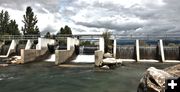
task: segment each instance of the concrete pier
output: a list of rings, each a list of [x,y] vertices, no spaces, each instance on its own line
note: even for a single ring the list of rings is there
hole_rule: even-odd
[[[139,48],[139,40],[137,38],[136,42],[136,46],[135,44],[136,50],[136,61],[137,63],[140,59],[140,55]]]
[[[72,38],[68,37],[67,40],[67,50],[56,50],[55,53],[55,63],[56,65],[64,63],[70,58],[72,57],[72,56],[75,52],[75,45],[79,45],[79,40],[75,38]]]
[[[163,42],[161,38],[159,41],[160,53],[161,57],[161,61],[164,62],[165,61],[164,52]]]

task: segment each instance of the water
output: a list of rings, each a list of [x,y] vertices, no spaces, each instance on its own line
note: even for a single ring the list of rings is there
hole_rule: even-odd
[[[50,62],[55,62],[55,54],[51,54],[49,58],[43,61]]]
[[[97,69],[93,67],[93,64],[87,64],[86,67],[63,67],[55,66],[54,63],[44,62],[33,62],[35,63],[31,63],[22,65],[13,65],[8,67],[0,68],[0,92],[136,92],[139,81],[142,76],[143,72],[150,66],[154,66],[161,69],[165,67],[173,65],[174,64],[162,63],[124,63],[124,66],[122,66],[113,70],[103,70]]]
[[[71,62],[78,63],[94,63],[95,62],[94,59],[95,61],[95,56],[93,55],[79,55],[75,58],[76,59],[71,61]]]

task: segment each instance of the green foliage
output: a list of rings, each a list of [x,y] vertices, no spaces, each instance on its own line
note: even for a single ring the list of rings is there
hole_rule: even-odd
[[[72,33],[71,28],[66,25],[63,29],[61,26],[60,30],[57,34],[57,36],[63,34],[72,35]]]
[[[112,52],[110,50],[112,46],[112,41],[110,40],[111,34],[111,33],[107,31],[103,33],[103,36],[105,44],[105,53],[108,52]]]
[[[3,9],[0,13],[0,35],[20,35],[19,28],[18,30],[18,25],[15,20],[10,20],[10,17],[8,12],[6,10],[4,13]]]
[[[96,46],[94,42],[86,41],[82,41],[81,43],[80,41],[80,46]]]
[[[17,25],[15,20],[11,20],[9,24],[8,29],[9,29],[8,32],[10,35],[20,35],[19,28],[18,30],[18,25]]]
[[[24,35],[40,35],[39,29],[37,25],[36,25],[38,21],[36,16],[35,16],[33,11],[31,7],[29,5],[26,9],[26,13],[27,14],[23,15],[24,21],[23,19],[24,27],[22,29]]]
[[[47,38],[51,38],[51,36],[50,32],[47,32],[44,37]]]

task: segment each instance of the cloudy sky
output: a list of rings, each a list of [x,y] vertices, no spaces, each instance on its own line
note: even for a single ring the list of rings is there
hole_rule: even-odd
[[[105,30],[113,31],[113,33],[124,34],[142,34],[146,33],[151,34],[176,33],[180,33],[180,0],[0,0],[0,10],[7,10],[9,13],[11,18],[16,20],[19,25],[19,29],[23,25],[22,21],[23,17],[22,17],[25,12],[27,6],[31,6],[38,18],[38,25],[40,30],[43,34],[49,31],[52,33],[56,33],[59,29],[65,25],[71,26],[73,33],[91,32],[95,33],[96,32],[101,32]]]

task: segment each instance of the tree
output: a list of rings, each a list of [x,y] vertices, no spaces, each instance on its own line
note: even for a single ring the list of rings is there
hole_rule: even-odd
[[[67,34],[71,35],[72,33],[71,28],[66,25],[63,29],[63,27],[61,27],[59,33],[58,31],[57,35],[63,34]]]
[[[23,15],[24,21],[23,19],[24,27],[22,29],[24,35],[40,35],[39,29],[37,25],[36,25],[38,21],[36,16],[35,16],[33,11],[31,7],[29,5],[26,9],[26,13],[27,14]]]
[[[0,30],[2,35],[3,33],[3,35],[7,33],[9,21],[10,16],[9,15],[7,11],[4,12],[3,9],[0,14]]]
[[[51,38],[51,36],[50,32],[48,32],[45,34],[45,38]]]
[[[18,23],[17,25],[15,20],[10,20],[10,23],[8,25],[8,34],[11,35],[20,35],[20,34],[18,27]]]
[[[105,53],[109,51],[110,48],[109,47],[111,44],[112,46],[110,38],[111,37],[111,33],[107,31],[103,33],[103,36],[105,44],[104,43],[105,49]]]
[[[72,34],[71,29],[71,28],[66,25],[64,28],[65,32],[65,34]]]
[[[0,13],[0,35],[20,35],[20,33],[18,27],[18,23],[17,25],[15,20],[10,20],[10,17],[8,12],[6,10],[4,13],[3,9]]]
[[[3,9],[0,13],[0,34],[3,34],[3,22],[4,16],[4,12]]]

